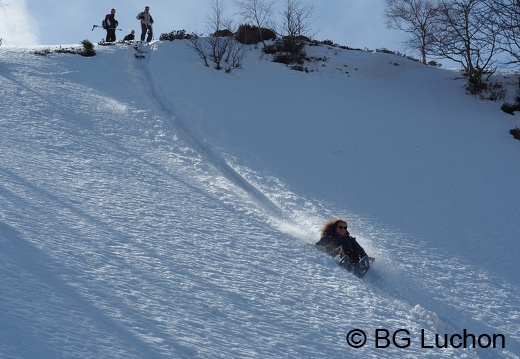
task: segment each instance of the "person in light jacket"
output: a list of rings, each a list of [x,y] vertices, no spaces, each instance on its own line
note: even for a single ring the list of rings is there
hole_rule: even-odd
[[[141,41],[144,41],[145,39],[146,34],[148,34],[146,41],[149,42],[152,40],[153,36],[153,32],[152,25],[154,21],[149,11],[149,6],[146,6],[144,10],[144,11],[139,13],[136,18],[141,21],[141,27],[142,31],[141,36]]]

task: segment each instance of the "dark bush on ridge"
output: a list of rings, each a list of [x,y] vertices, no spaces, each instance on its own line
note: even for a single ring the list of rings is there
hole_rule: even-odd
[[[186,39],[190,39],[197,35],[191,34],[187,34],[185,30],[176,30],[178,31],[173,31],[169,33],[162,33],[160,36],[159,40],[162,41],[172,41],[176,39],[181,39],[179,40]]]
[[[517,79],[518,82],[517,85],[516,95],[514,99],[516,103],[510,104],[512,103],[504,103],[501,107],[502,111],[509,114],[514,115],[515,110],[516,111],[520,111],[520,79]]]
[[[520,140],[520,128],[516,127],[516,128],[510,130],[510,134],[513,135],[514,138],[518,140]]]
[[[501,110],[506,113],[513,115],[515,111],[520,111],[520,104],[517,103],[513,104],[508,103],[504,103],[501,107]]]
[[[274,56],[273,61],[285,64],[303,64],[305,60],[306,54],[304,49],[305,45],[305,41],[301,40],[296,37],[286,36],[281,39],[279,39],[272,45],[267,45],[264,49],[265,54],[273,54]]]
[[[212,35],[214,37],[227,37],[234,36],[233,32],[227,29],[222,29],[224,30],[219,30],[215,31]]]
[[[236,33],[235,32],[235,37],[237,41],[243,44],[256,44],[268,40],[275,40],[276,36],[275,32],[269,29],[265,28],[260,28],[246,24],[242,24],[244,25],[240,25]]]
[[[95,56],[96,54],[96,52],[94,48],[94,44],[90,41],[87,39],[86,39],[81,42],[83,49],[77,52],[80,54],[80,55],[88,57]]]
[[[95,56],[96,52],[94,48],[94,44],[86,39],[81,42],[81,44],[83,47],[79,49],[77,48],[62,48],[61,45],[58,49],[50,50],[52,49],[36,50],[34,53],[37,55],[46,56],[52,53],[69,54],[78,54],[82,56],[89,57]]]

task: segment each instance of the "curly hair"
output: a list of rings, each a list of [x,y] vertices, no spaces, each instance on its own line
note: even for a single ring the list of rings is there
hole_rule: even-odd
[[[347,221],[343,219],[339,218],[340,219],[332,219],[328,221],[322,226],[321,233],[321,237],[329,237],[335,234],[336,232],[336,228],[339,223],[345,223],[347,227],[348,226]]]

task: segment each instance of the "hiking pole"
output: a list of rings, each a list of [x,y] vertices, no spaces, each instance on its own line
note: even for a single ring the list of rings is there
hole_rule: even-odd
[[[92,30],[93,32],[94,28],[102,28],[102,26],[100,25],[93,25]],[[122,31],[122,29],[113,29],[116,31]]]

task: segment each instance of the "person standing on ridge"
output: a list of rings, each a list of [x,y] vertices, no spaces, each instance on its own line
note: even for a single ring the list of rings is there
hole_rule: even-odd
[[[146,41],[149,42],[153,39],[153,34],[152,25],[154,21],[150,13],[149,12],[149,6],[146,6],[144,10],[144,11],[139,13],[136,18],[141,21],[141,27],[142,31],[141,36],[141,41],[144,41],[145,39],[146,34],[148,33],[148,35]]]
[[[115,18],[115,14],[116,10],[111,8],[111,12],[105,16],[105,19],[103,23],[103,27],[107,32],[106,38],[106,42],[115,42],[116,40],[116,34],[115,34],[117,26],[118,26],[118,22]]]

